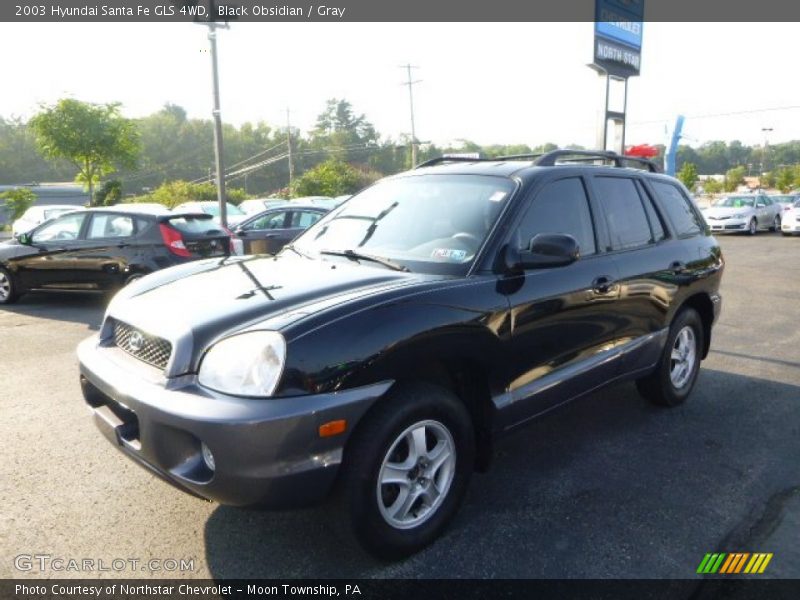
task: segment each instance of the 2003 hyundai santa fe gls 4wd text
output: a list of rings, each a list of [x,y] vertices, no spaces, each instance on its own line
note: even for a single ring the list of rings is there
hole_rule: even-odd
[[[79,345],[81,383],[100,430],[129,457],[184,491],[225,504],[274,508],[307,505],[332,495],[345,507],[357,538],[370,552],[388,559],[410,554],[436,538],[457,510],[473,470],[487,467],[493,439],[536,416],[609,383],[635,378],[642,395],[666,407],[681,404],[693,388],[721,303],[718,290],[723,269],[721,250],[685,189],[675,179],[659,174],[651,163],[607,153],[556,151],[544,155],[487,160],[435,159],[410,172],[382,180],[329,213],[276,256],[224,257],[193,262],[149,275],[120,291],[110,304],[99,334]]]

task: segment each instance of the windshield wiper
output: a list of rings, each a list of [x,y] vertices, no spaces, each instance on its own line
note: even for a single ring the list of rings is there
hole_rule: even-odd
[[[320,250],[320,254],[339,256],[343,256],[349,258],[357,260],[365,260],[378,263],[393,270],[407,272],[411,271],[405,266],[385,258],[357,252],[351,249],[347,249],[345,250]]]

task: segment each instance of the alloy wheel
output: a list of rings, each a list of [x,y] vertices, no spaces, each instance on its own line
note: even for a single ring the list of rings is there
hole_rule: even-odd
[[[380,512],[385,521],[391,526],[398,529],[409,529],[420,525],[434,515],[445,499],[455,476],[456,452],[454,440],[449,430],[438,421],[426,420],[411,425],[396,438],[383,460],[377,482],[377,499]]]
[[[11,283],[8,277],[4,272],[0,271],[0,301],[4,301],[8,299],[11,293]]]
[[[693,328],[687,325],[681,329],[675,339],[671,354],[670,371],[670,378],[673,386],[677,389],[679,389],[686,385],[691,378],[695,365],[697,353],[696,337]]]

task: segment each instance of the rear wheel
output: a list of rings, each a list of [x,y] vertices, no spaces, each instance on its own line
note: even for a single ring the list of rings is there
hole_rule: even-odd
[[[704,331],[699,314],[693,308],[685,308],[675,318],[670,328],[662,356],[654,372],[636,382],[640,394],[655,404],[672,407],[683,403],[691,392],[698,375],[704,341]]]
[[[344,458],[341,498],[349,514],[352,530],[360,544],[373,555],[385,559],[397,559],[410,555],[434,541],[442,532],[456,512],[464,496],[474,464],[475,443],[473,429],[468,412],[458,398],[444,388],[427,384],[405,385],[393,391],[363,419],[348,446]]]
[[[756,235],[758,226],[756,218],[752,218],[749,223],[748,228],[748,234],[752,236]]]
[[[13,303],[18,299],[19,295],[18,288],[14,276],[6,269],[0,266],[0,305]]]

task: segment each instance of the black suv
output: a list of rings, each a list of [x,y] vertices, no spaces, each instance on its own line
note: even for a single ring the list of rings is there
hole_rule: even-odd
[[[691,393],[720,308],[721,251],[682,184],[658,173],[651,163],[613,154],[559,150],[544,155],[482,160],[436,159],[412,171],[380,181],[329,213],[275,257],[233,257],[195,262],[151,275],[122,290],[112,301],[99,334],[78,348],[83,392],[104,435],[133,460],[184,491],[226,504],[294,507],[320,501],[332,493],[347,509],[356,538],[371,552],[386,558],[405,556],[436,539],[458,508],[473,470],[487,467],[494,439],[560,405],[614,382],[635,379],[643,396],[660,405],[679,406]]]
[[[74,291],[93,292],[115,290],[153,271],[209,256],[227,256],[230,252],[230,235],[213,222],[212,217],[205,214],[171,213],[166,209],[155,211],[132,204],[115,207],[72,211],[45,222],[34,229],[0,245],[0,305],[14,302],[23,294],[30,291]]]

